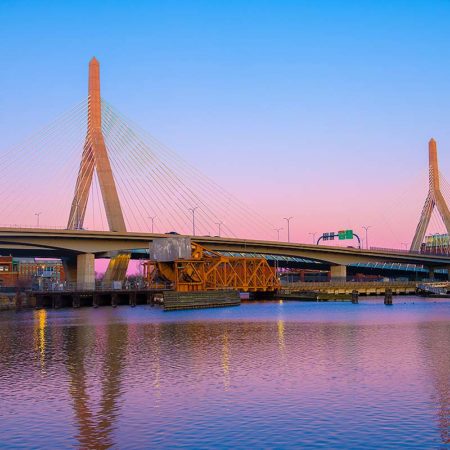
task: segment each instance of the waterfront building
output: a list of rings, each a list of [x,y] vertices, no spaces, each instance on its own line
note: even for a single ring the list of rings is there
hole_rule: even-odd
[[[11,256],[0,256],[0,288],[26,287],[34,284],[41,286],[51,283],[65,281],[65,275],[63,265],[60,259],[19,258],[14,258]]]
[[[436,233],[431,235],[426,236],[424,241],[421,246],[421,253],[444,254],[450,254],[450,239],[449,234],[445,233],[446,234],[440,234]]]

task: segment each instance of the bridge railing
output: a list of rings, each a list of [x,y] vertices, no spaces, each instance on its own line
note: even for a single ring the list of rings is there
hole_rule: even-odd
[[[116,282],[96,282],[94,287],[90,284],[71,282],[57,283],[53,283],[43,286],[34,286],[29,289],[33,292],[50,292],[55,293],[59,292],[63,293],[68,292],[93,291],[97,292],[124,291],[137,291],[160,290],[167,290],[173,287],[171,283],[149,283],[145,282],[139,283],[126,283]]]
[[[390,253],[402,253],[416,255],[437,255],[450,256],[450,248],[437,248],[433,250],[425,249],[420,250],[416,251],[407,249],[397,249],[378,247],[370,247],[370,250],[383,252]]]
[[[4,228],[25,229],[43,229],[60,230],[64,230],[68,228],[66,226],[62,226],[34,224],[33,225],[29,224],[0,224],[0,228]]]
[[[313,290],[323,288],[328,288],[357,289],[362,287],[373,288],[381,287],[385,288],[388,287],[392,288],[401,287],[417,287],[418,282],[414,281],[371,281],[357,282],[359,281],[349,282],[342,281],[330,282],[295,282],[283,285],[282,289],[288,290],[303,289]]]

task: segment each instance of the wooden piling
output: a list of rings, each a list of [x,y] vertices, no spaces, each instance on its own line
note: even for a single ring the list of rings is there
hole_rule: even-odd
[[[384,303],[386,305],[391,305],[393,304],[392,297],[392,289],[387,289],[385,290]]]
[[[72,307],[76,309],[76,308],[80,308],[81,304],[80,294],[73,294],[72,297]]]
[[[53,309],[59,309],[62,305],[62,301],[61,294],[54,294],[52,297],[52,305]]]

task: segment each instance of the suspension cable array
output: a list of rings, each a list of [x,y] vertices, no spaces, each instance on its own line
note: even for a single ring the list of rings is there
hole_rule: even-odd
[[[181,234],[218,235],[220,230],[221,236],[271,239],[273,226],[261,216],[199,171],[173,151],[118,112],[112,105],[102,99],[102,130],[126,224],[127,230],[149,232],[153,228],[156,233],[175,232]],[[36,226],[36,213],[42,213],[39,226],[65,228],[70,209],[86,135],[88,102],[84,100],[59,117],[49,125],[20,144],[0,154],[0,175],[2,182],[0,197],[0,226],[16,226],[31,227]],[[89,190],[89,200],[85,213],[84,228],[95,230],[107,230],[107,222],[97,175],[94,170],[91,185],[83,187]],[[86,158],[82,163],[89,171],[94,163],[93,158]]]

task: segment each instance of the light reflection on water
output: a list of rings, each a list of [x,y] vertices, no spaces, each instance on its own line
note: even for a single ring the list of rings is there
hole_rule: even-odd
[[[165,313],[155,307],[130,307],[5,313],[0,315],[0,447],[150,448],[184,446],[199,448],[297,447],[337,448],[441,448],[450,442],[450,302],[444,300],[427,303],[417,298],[396,297],[392,307],[383,306],[381,299],[363,301],[358,305],[335,303],[264,302],[233,308]]]

